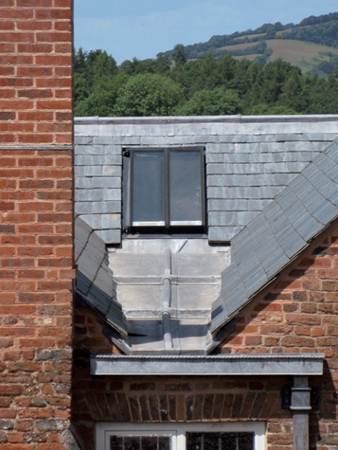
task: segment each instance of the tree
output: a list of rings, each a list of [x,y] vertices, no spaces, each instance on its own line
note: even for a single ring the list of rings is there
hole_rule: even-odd
[[[264,102],[270,105],[276,104],[282,91],[282,88],[285,82],[288,78],[289,74],[293,67],[292,65],[279,58],[272,62],[267,63],[264,69],[262,88],[262,98]]]
[[[288,78],[285,83],[282,89],[282,93],[280,97],[279,103],[295,110],[296,111],[301,112],[305,111],[307,104],[307,99],[302,95],[303,93],[302,76],[300,70],[297,68],[293,68],[290,73]]]
[[[283,105],[269,106],[269,105],[265,103],[261,103],[254,106],[246,112],[246,114],[251,115],[293,115],[297,114],[297,111],[289,107]]]
[[[243,59],[236,62],[233,79],[229,83],[229,87],[237,91],[242,98],[250,90],[249,73],[249,69],[252,63],[248,59]]]
[[[101,114],[107,115],[107,111],[104,105],[100,108],[100,101],[98,97],[102,98],[101,93],[105,93],[105,98],[108,98],[112,82],[113,77],[117,74],[118,70],[115,60],[104,51],[100,50],[85,52],[81,48],[74,54],[74,89],[75,111],[75,115],[97,115],[97,111]]]
[[[80,73],[75,73],[74,78],[74,98],[75,104],[77,104],[82,101],[86,99],[90,94],[90,93],[87,86],[87,81],[85,77],[85,76]]]
[[[100,51],[97,56],[93,62],[92,66],[92,70],[93,84],[101,83],[102,78],[110,78],[115,75],[116,75],[118,71],[116,61],[104,51],[102,52]]]
[[[82,50],[84,49],[80,48],[79,49],[79,50],[74,52],[74,70],[75,74],[77,74],[84,73],[86,70],[86,63],[87,53]]]
[[[187,61],[185,53],[184,46],[181,44],[177,44],[172,51],[172,53],[171,55],[176,65],[184,65],[186,62]]]
[[[176,113],[178,115],[189,116],[212,115],[225,115],[238,114],[242,112],[242,102],[237,92],[233,90],[227,90],[223,88],[215,88],[214,90],[206,89],[196,92],[188,102],[177,108]]]
[[[172,115],[175,108],[181,100],[183,93],[181,87],[172,80],[163,76],[155,74],[141,74],[130,77],[125,85],[121,90],[120,94],[117,99],[114,114],[122,116],[161,116]]]
[[[83,116],[95,116],[106,117],[115,115],[115,104],[120,91],[129,78],[126,74],[121,73],[112,78],[104,78],[100,84],[96,84],[92,92],[87,96],[76,102],[74,110],[76,116],[80,117]]]
[[[329,76],[327,80],[327,87],[326,92],[330,95],[327,95],[327,109],[326,113],[329,114],[337,114],[338,112],[338,68],[336,68]]]
[[[305,112],[308,114],[326,114],[329,112],[328,105],[331,99],[332,95],[328,88],[327,80],[320,78],[316,75],[311,78],[308,74],[305,78],[305,82],[306,89],[305,94],[307,94],[308,102],[308,106]]]

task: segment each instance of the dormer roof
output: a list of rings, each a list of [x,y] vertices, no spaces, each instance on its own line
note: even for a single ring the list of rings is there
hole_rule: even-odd
[[[76,253],[78,268],[77,291],[110,325],[114,342],[126,353],[207,353],[218,344],[224,330],[242,307],[270,282],[309,245],[310,241],[323,230],[336,218],[338,193],[334,175],[337,168],[337,116],[230,117],[167,118],[114,118],[110,119],[86,118],[75,120],[75,171]],[[122,150],[132,146],[144,147],[205,147],[207,206],[207,233],[203,238],[209,251],[202,251],[204,244],[187,245],[181,242],[161,245],[155,252],[143,257],[137,244],[123,235],[122,214]],[[161,297],[163,288],[153,289],[154,283],[162,283],[166,277],[149,273],[140,295],[138,271],[128,274],[128,265],[133,261],[145,268],[153,258],[160,262],[168,260],[169,250],[170,261],[190,261],[190,266],[184,262],[182,267],[189,268],[189,278],[164,267],[171,281],[177,288],[176,313],[170,308],[173,346],[169,349],[164,337],[163,309],[154,292]],[[194,257],[189,250],[194,248],[200,263],[217,269],[204,280],[206,288],[200,298],[205,307],[203,312],[197,300],[199,312],[178,306],[189,303],[189,294],[193,300],[197,294],[180,284],[199,277],[194,271]],[[187,254],[176,254],[176,248],[188,248]],[[153,296],[153,304],[146,300]]]

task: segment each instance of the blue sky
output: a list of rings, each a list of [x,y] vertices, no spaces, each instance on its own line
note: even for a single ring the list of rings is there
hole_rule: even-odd
[[[333,12],[338,12],[338,5],[337,0],[74,0],[75,48],[81,47],[85,50],[91,50],[100,49],[105,50],[114,57],[118,64],[134,57],[141,60],[148,58],[155,58],[159,52],[169,50],[179,43],[186,45],[207,41],[212,35],[230,34],[237,31],[244,31],[250,28],[254,29],[265,23],[298,23],[303,19],[311,15],[316,16]]]

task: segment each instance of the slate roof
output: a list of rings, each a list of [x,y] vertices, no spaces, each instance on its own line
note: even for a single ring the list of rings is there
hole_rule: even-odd
[[[122,248],[122,149],[130,146],[147,147],[170,146],[204,146],[206,155],[208,228],[207,237],[209,244],[228,245],[231,240],[231,265],[220,274],[220,294],[213,306],[211,329],[216,343],[219,330],[263,287],[268,283],[308,245],[309,241],[336,217],[338,192],[334,177],[337,161],[337,116],[228,117],[170,118],[84,118],[75,120],[75,174],[76,250],[79,275],[77,285],[78,292],[119,333],[128,334],[124,307],[119,303],[117,282],[109,262],[109,247]],[[212,348],[206,335],[204,351]],[[123,351],[128,338],[123,338],[123,343],[117,343]],[[135,304],[140,301],[134,292]]]
[[[107,254],[106,244],[102,239],[80,216],[75,219],[75,260],[78,268],[76,281],[77,287],[77,292],[88,302],[90,306],[106,319],[109,324],[119,332],[126,336],[127,333],[125,319],[121,306],[116,300],[115,285],[112,272],[109,266]]]
[[[186,146],[205,145],[206,153],[208,215],[208,237],[210,242],[228,242],[268,204],[291,180],[301,170],[336,137],[337,127],[337,116],[247,117],[233,116],[221,117],[157,118],[75,118],[75,212],[83,218],[102,238],[106,243],[117,244],[121,242],[121,205],[122,147],[135,146],[147,147],[166,146]]]
[[[272,202],[268,205],[234,237],[231,243],[232,262],[222,275],[222,289],[220,297],[213,306],[211,333],[215,331],[227,322],[264,287],[276,277],[281,270],[289,264],[310,244],[311,240],[321,232],[338,217],[338,138],[309,164],[280,192]]]

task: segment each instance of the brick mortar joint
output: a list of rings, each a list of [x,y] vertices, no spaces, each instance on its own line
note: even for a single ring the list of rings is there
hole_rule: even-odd
[[[74,145],[61,145],[51,144],[47,144],[45,145],[15,145],[1,146],[0,144],[0,152],[3,151],[73,151],[74,149]]]

